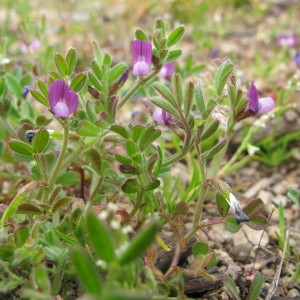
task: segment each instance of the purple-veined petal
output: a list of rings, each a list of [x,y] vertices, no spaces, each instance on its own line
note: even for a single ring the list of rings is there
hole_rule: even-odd
[[[52,111],[55,115],[57,117],[66,118],[76,111],[79,103],[77,94],[69,87],[69,85],[62,80],[56,80],[50,85],[49,90],[49,103]]]
[[[136,63],[135,62],[133,69],[133,74],[137,76],[143,76],[148,75],[150,71],[149,67],[145,61],[140,61]]]
[[[61,118],[65,118],[69,117],[70,113],[68,106],[67,107],[66,103],[62,102],[58,102],[52,109],[52,110],[56,117]]]
[[[175,67],[175,63],[174,62],[170,62],[165,64],[164,64],[159,73],[158,72],[158,76],[159,76],[166,79],[170,79],[172,76],[174,72]]]
[[[168,125],[169,123],[170,118],[170,114],[159,107],[159,108],[156,109],[152,115],[152,118],[157,122],[164,125]]]
[[[133,74],[137,76],[143,76],[147,75],[150,71],[151,66],[152,62],[152,45],[149,41],[135,40],[132,44],[132,51],[134,66],[133,70]]]
[[[264,98],[260,98],[259,101],[259,108],[256,112],[257,115],[263,114],[268,112],[274,109],[275,105],[275,101],[270,97],[266,97]]]
[[[249,107],[252,111],[256,113],[257,112],[259,108],[259,104],[258,93],[256,87],[253,80],[252,82],[251,80],[251,85],[249,91],[248,90]]]

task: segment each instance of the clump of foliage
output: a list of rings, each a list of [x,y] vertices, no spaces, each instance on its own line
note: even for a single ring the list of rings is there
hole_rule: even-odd
[[[135,40],[132,45],[133,64],[131,69],[125,62],[115,63],[110,54],[101,50],[97,43],[93,42],[94,57],[89,66],[81,70],[77,69],[78,53],[72,47],[65,56],[58,53],[54,55],[55,70],[49,70],[45,79],[37,79],[18,64],[1,68],[0,87],[1,134],[0,154],[2,162],[1,175],[10,180],[12,199],[2,199],[0,229],[1,284],[0,291],[32,299],[53,299],[59,295],[65,299],[85,295],[91,299],[145,299],[168,298],[172,289],[178,299],[184,299],[182,275],[203,276],[215,280],[206,270],[216,259],[205,242],[193,246],[194,263],[186,269],[178,266],[180,255],[199,230],[206,232],[206,226],[224,222],[226,230],[237,232],[243,223],[256,230],[264,229],[268,221],[263,214],[264,206],[262,199],[253,199],[243,211],[227,184],[218,176],[228,144],[237,124],[243,120],[272,110],[275,102],[270,98],[259,98],[253,81],[246,96],[236,79],[234,63],[228,58],[217,61],[213,82],[205,83],[184,78],[180,72],[161,71],[167,64],[176,62],[183,52],[177,46],[185,31],[182,25],[168,32],[163,19],[157,19],[151,36],[139,29],[135,31]],[[143,96],[147,122],[141,124],[123,123],[122,114],[129,100],[140,101]],[[169,249],[161,232],[166,227],[171,228],[174,237],[172,261],[165,272],[156,266],[157,248],[162,247],[167,253]],[[214,191],[220,217],[216,219],[202,219],[202,208],[209,190]],[[188,157],[190,177],[187,186],[171,176],[171,170],[179,160],[185,162]],[[192,215],[192,225],[188,228],[186,216],[191,202],[196,202]],[[172,140],[174,149],[167,150],[167,140]],[[170,192],[170,187],[183,193],[174,193]],[[231,206],[234,214],[229,212]]]

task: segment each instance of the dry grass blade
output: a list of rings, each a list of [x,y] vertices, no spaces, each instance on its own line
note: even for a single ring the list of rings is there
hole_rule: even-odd
[[[281,260],[279,265],[278,266],[273,280],[267,295],[266,298],[266,300],[271,300],[275,293],[277,288],[280,277],[281,272],[283,264],[283,262],[285,258],[285,254],[287,249],[289,238],[289,227],[286,232],[285,242]]]

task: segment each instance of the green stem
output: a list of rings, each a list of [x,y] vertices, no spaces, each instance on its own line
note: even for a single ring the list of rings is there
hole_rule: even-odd
[[[144,194],[144,189],[142,186],[140,190],[137,194],[137,198],[134,206],[133,209],[130,214],[130,218],[131,218],[136,214],[140,207],[142,203],[142,201]]]
[[[169,165],[173,163],[178,161],[185,156],[186,153],[190,150],[191,146],[192,146],[190,142],[191,138],[191,137],[187,135],[187,137],[184,143],[184,145],[181,151],[177,153],[176,153],[168,158],[162,163],[162,167],[168,166]]]
[[[156,76],[159,71],[160,71],[161,67],[157,67],[159,68],[155,68],[148,76],[144,77],[140,77],[138,78],[133,86],[128,92],[120,101],[118,107],[118,109],[121,109],[124,105],[131,97],[139,87]]]
[[[258,128],[254,126],[252,126],[248,131],[246,137],[244,138],[243,139],[242,143],[238,149],[236,151],[231,158],[223,167],[220,171],[219,174],[225,174],[230,167],[238,158],[242,152],[246,149],[249,142],[254,132],[254,129]],[[224,147],[225,149],[228,147]]]
[[[69,125],[65,123],[63,127],[64,128],[63,141],[62,148],[59,155],[57,162],[48,181],[48,187],[47,187],[44,199],[44,203],[46,203],[48,199],[49,195],[52,190],[58,175],[60,171],[67,148],[69,137]]]
[[[34,157],[39,170],[41,176],[43,181],[47,181],[47,178],[45,169],[41,161],[40,156],[38,153],[34,153],[33,156]],[[43,155],[42,153],[41,155]]]

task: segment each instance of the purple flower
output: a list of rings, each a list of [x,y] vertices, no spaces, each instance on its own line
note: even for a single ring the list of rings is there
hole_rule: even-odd
[[[76,111],[79,103],[77,94],[71,89],[69,85],[62,80],[55,80],[57,81],[53,81],[49,88],[49,101],[51,110],[55,115],[56,117],[61,118],[66,118]]]
[[[298,44],[298,38],[297,34],[293,34],[292,36],[283,35],[279,35],[277,38],[278,44],[282,46],[291,47],[296,47]]]
[[[258,97],[258,93],[255,85],[253,81],[251,83],[250,91],[249,89],[248,94],[249,103],[248,105],[250,110],[256,115],[258,115],[266,113],[270,111],[275,107],[275,103],[273,99],[271,97],[259,98]]]
[[[174,62],[170,62],[165,64],[164,64],[159,73],[157,74],[162,78],[168,79],[167,80],[171,78],[174,72],[175,68],[175,64]]]
[[[169,125],[170,118],[171,118],[170,114],[161,108],[160,107],[156,109],[152,115],[152,118],[157,122],[164,125]]]
[[[293,59],[299,69],[300,67],[300,52],[297,52],[293,57]]]
[[[150,42],[142,40],[135,40],[132,44],[132,52],[134,64],[133,69],[133,74],[137,76],[145,76],[145,75],[149,74],[152,62],[152,45]]]

